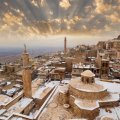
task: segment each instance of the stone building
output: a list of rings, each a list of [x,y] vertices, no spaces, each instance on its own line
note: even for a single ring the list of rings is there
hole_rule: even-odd
[[[99,41],[97,45],[97,49],[106,49],[106,42],[104,41]]]
[[[81,78],[77,77],[72,79],[71,80],[69,84],[70,85],[65,85],[62,87],[61,87],[59,91],[59,95],[58,100],[60,104],[66,107],[66,106],[70,108],[75,116],[82,118],[87,118],[85,119],[91,120],[95,119],[99,114],[99,108],[106,107],[106,106],[109,107],[118,106],[119,104],[119,96],[117,93],[114,97],[114,94],[108,92],[106,87],[102,86],[100,83],[96,83],[95,78],[95,74],[88,70],[87,70],[82,73],[81,74],[82,77]]]
[[[78,64],[73,64],[72,69],[72,75],[75,76],[81,76],[81,73],[86,70],[88,70],[92,71],[95,75],[97,77],[101,76],[100,75],[100,69],[95,66],[95,64],[85,64],[87,65],[80,63]]]
[[[88,84],[93,83],[94,83],[95,74],[90,71],[91,70],[87,70],[81,73],[81,81],[84,83],[90,83]]]
[[[108,78],[109,72],[109,60],[107,56],[106,57],[104,53],[98,53],[96,60],[96,66],[100,71],[100,77],[103,78]]]
[[[8,65],[7,63],[4,67],[4,73],[6,74],[10,74],[15,72],[15,68],[14,64],[10,63]]]
[[[50,75],[50,79],[53,80],[60,80],[60,81],[64,79],[65,77],[65,73],[66,69],[63,67],[58,67],[54,69],[49,73]]]
[[[65,60],[66,66],[65,64],[66,70],[66,72],[71,73],[72,71],[73,59],[72,57],[66,57]]]

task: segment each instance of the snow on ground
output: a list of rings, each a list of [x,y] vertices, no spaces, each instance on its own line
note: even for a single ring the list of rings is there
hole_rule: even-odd
[[[65,79],[61,81],[63,82],[61,83],[66,83],[64,84],[68,83],[67,84],[69,83],[71,79]]]
[[[18,88],[14,88],[7,90],[7,93],[5,94],[9,94],[7,95],[14,93],[17,89]]]
[[[35,98],[40,98],[40,96],[45,89],[48,88],[52,88],[58,85],[59,85],[60,82],[58,81],[50,81],[52,82],[47,82],[42,86],[40,86],[33,96]]]
[[[91,110],[91,111],[97,108],[99,108],[99,106],[98,101],[89,100],[75,99],[75,102],[74,102],[80,109]]]
[[[20,102],[19,107],[22,107],[27,106],[25,105],[29,103],[33,100],[29,98],[28,98],[24,98],[19,101],[19,104]]]
[[[114,118],[114,120],[119,120],[117,116],[116,112],[114,108],[109,108],[109,112],[108,112],[104,109],[101,108],[100,111],[100,113],[98,117],[107,116]]]
[[[109,96],[104,97],[103,99],[99,100],[99,102],[112,102],[120,100],[119,99],[119,94],[114,94],[110,93]]]
[[[45,86],[40,86],[33,96],[33,98],[39,98],[41,94],[46,88]]]
[[[113,83],[100,81],[96,80],[96,83],[100,84],[107,88],[108,91],[112,93],[119,93],[120,95],[120,84],[118,83]]]
[[[17,84],[16,83],[13,87],[21,88],[22,86],[23,85]]]
[[[120,106],[117,107],[115,107],[115,109],[116,113],[120,120]]]
[[[5,114],[7,116],[11,115],[13,112],[20,113],[24,110],[24,108],[30,104],[31,101],[32,103],[32,99],[28,98],[22,98],[22,99],[9,108]]]
[[[51,88],[55,86],[59,85],[60,81],[49,81],[51,82],[46,82],[45,85],[47,87],[51,87]]]
[[[7,85],[10,85],[11,83],[12,82],[7,82]]]
[[[12,100],[12,98],[2,94],[0,94],[0,105],[5,105],[7,103],[11,100]]]
[[[1,109],[0,111],[0,115],[1,115],[7,110],[5,109]]]

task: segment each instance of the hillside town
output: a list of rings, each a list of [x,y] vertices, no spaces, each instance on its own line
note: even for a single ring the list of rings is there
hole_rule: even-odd
[[[24,45],[23,51],[19,59],[13,62],[3,63],[0,64],[0,120],[120,120],[120,34],[118,37],[110,40],[104,41],[100,41],[95,45],[78,45],[73,48],[69,48],[67,44],[69,40],[65,37],[63,41],[64,51],[60,51],[46,55],[39,55],[33,58],[30,55],[28,50],[27,45]]]

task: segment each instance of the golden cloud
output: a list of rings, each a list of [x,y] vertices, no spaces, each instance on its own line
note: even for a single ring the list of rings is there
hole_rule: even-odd
[[[111,7],[111,4],[105,4],[104,5],[103,0],[95,0],[96,6],[96,10],[95,8],[96,13],[102,14],[103,13],[111,9],[112,5]]]
[[[60,6],[61,7],[65,9],[66,10],[71,6],[70,2],[67,0],[61,0],[59,4]]]
[[[114,23],[120,22],[120,18],[119,20],[120,16],[119,13],[115,12],[113,14],[109,15],[106,16],[106,18]]]
[[[7,13],[6,12],[3,18],[3,23],[4,21],[7,25],[11,26],[16,23],[17,24],[22,25],[22,17],[20,15],[19,17],[15,16],[10,12]]]
[[[105,27],[105,31],[111,31],[111,27],[107,25],[105,25],[104,29]]]
[[[78,16],[74,16],[73,20],[77,22],[81,20],[82,19]]]
[[[40,0],[40,4],[41,6],[45,6],[46,5],[46,1],[44,0]]]
[[[19,32],[22,34],[26,33],[33,34],[51,34],[62,33],[63,31],[67,33],[69,32],[73,33],[77,32],[82,33],[89,33],[93,34],[109,31],[113,31],[114,29],[118,29],[118,27],[117,27],[120,22],[120,15],[118,11],[120,11],[120,7],[117,3],[119,2],[116,0],[116,4],[112,5],[112,3],[104,3],[104,0],[95,0],[95,5],[94,3],[86,5],[81,7],[81,10],[79,10],[79,6],[76,4],[71,4],[73,3],[69,1],[71,0],[59,0],[57,5],[59,4],[60,8],[64,10],[65,14],[59,13],[59,9],[58,11],[56,11],[56,7],[51,8],[51,6],[49,6],[48,1],[44,0],[31,0],[30,3],[35,6],[39,5],[39,7],[44,7],[43,11],[40,12],[44,14],[36,15],[35,16],[36,17],[34,20],[32,19],[29,20],[29,15],[26,11],[22,11],[21,13],[21,9],[15,7],[11,7],[10,10],[8,9],[9,12],[5,11],[2,17],[1,18],[1,24],[0,31],[7,31],[10,29],[14,31],[12,32]],[[9,3],[5,2],[4,2],[4,7],[5,5],[7,10]],[[72,14],[71,13],[71,12],[76,12]],[[25,24],[25,23],[30,23],[26,25]],[[34,15],[32,17],[30,16],[32,18],[34,18]],[[46,7],[44,6],[47,5]],[[70,9],[68,8],[71,7]],[[33,14],[32,12],[31,15]],[[41,19],[44,18],[46,19]]]
[[[38,5],[36,1],[34,0],[31,1],[31,2],[34,6],[38,7]]]
[[[88,30],[87,29],[86,25],[84,25],[82,26],[84,30]]]

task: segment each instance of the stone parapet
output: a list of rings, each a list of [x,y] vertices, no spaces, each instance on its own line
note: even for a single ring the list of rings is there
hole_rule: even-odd
[[[75,88],[70,85],[69,86],[69,94],[72,95],[73,95],[78,98],[85,99],[97,99],[95,100],[100,99],[101,99],[107,96],[108,94],[107,89],[104,89],[103,91],[95,92],[90,91],[92,92],[84,91],[80,90]]]

